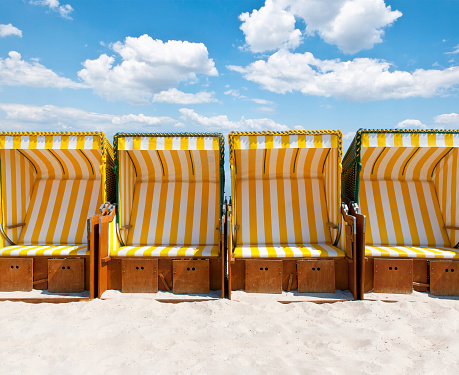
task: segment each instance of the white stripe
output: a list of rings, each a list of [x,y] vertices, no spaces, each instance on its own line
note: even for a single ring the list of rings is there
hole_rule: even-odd
[[[256,202],[256,208],[257,230],[257,242],[261,244],[265,243],[266,237],[265,238],[264,217],[265,219],[264,210],[264,204],[263,206],[264,197],[263,180],[255,179],[256,189],[256,194],[255,198]]]
[[[369,142],[369,147],[378,147],[378,134],[376,133],[370,133],[368,134]]]
[[[306,135],[306,148],[315,148],[315,146],[314,135]]]
[[[403,133],[402,136],[402,143],[403,147],[412,147],[411,138],[412,134],[410,133]]]
[[[282,148],[282,140],[281,136],[273,136],[273,148],[280,148],[278,149]]]
[[[77,149],[77,137],[75,136],[69,136],[68,150],[69,149]]]
[[[331,135],[329,134],[326,134],[322,135],[322,148],[331,148]]]
[[[140,149],[143,150],[149,150],[149,143],[150,137],[140,137]]]
[[[240,149],[243,150],[248,150],[249,148],[249,140],[248,136],[240,136]]]
[[[167,193],[165,210],[164,217],[163,235],[162,240],[162,244],[170,244],[170,236],[171,224],[173,219],[176,219],[172,217],[173,213],[173,209],[175,189],[175,183],[170,181],[167,185]]]
[[[28,149],[29,147],[29,136],[24,136],[26,135],[22,136],[21,137],[21,149]]]
[[[188,140],[188,149],[191,150],[196,150],[197,148],[197,138],[195,137],[189,137]]]
[[[299,148],[299,146],[298,135],[290,135],[289,138],[290,148]]]
[[[52,138],[53,142],[52,141],[53,145],[53,149],[58,150],[61,148],[61,136],[54,135]]]
[[[205,137],[204,140],[204,149],[207,150],[213,150],[213,138],[211,137]]]
[[[181,137],[173,137],[172,140],[172,150],[180,150],[181,148]]]
[[[133,150],[133,137],[125,137],[124,140],[124,150]]]

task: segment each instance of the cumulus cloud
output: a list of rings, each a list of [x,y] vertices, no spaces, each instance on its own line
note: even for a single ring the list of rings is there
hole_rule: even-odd
[[[49,87],[60,88],[83,88],[87,86],[67,78],[59,76],[51,70],[33,60],[29,62],[22,60],[20,53],[13,51],[9,51],[9,57],[4,59],[0,58],[0,85],[11,86]]]
[[[415,119],[405,119],[397,124],[397,127],[400,128],[411,128],[409,129],[416,128],[425,129],[428,127],[419,120]]]
[[[296,48],[302,41],[302,32],[295,27],[295,18],[304,21],[306,28],[303,34],[309,36],[317,34],[327,43],[335,45],[342,51],[346,53],[355,53],[364,49],[371,49],[376,43],[381,43],[385,28],[391,26],[402,14],[399,10],[394,11],[381,0],[266,0],[265,5],[258,10],[253,10],[252,14],[242,13],[239,18],[242,22],[241,29],[244,33],[247,46],[252,52],[261,52],[284,48]]]
[[[0,24],[0,37],[4,37],[13,35],[17,36],[22,37],[22,31],[14,26],[10,23],[8,24]]]
[[[166,91],[162,91],[159,93],[153,95],[152,102],[158,102],[174,104],[180,104],[185,105],[196,104],[217,102],[218,101],[214,96],[214,92],[199,92],[195,94],[189,93],[185,93],[175,88],[173,88]]]
[[[301,31],[295,28],[295,15],[283,9],[284,1],[270,0],[266,0],[265,5],[258,10],[254,9],[250,15],[248,12],[240,14],[239,19],[243,23],[240,27],[244,34],[248,48],[253,52],[261,52],[273,50],[280,48],[295,48],[299,46],[301,42]]]
[[[258,119],[247,119],[243,116],[239,121],[230,121],[226,115],[220,115],[209,117],[204,116],[197,113],[194,110],[186,108],[180,109],[181,116],[181,120],[192,125],[206,128],[210,128],[214,131],[228,132],[232,130],[289,130],[288,126],[277,123],[271,119],[266,118]]]
[[[70,15],[73,11],[74,10],[71,5],[67,4],[61,6],[58,0],[31,0],[30,3],[34,5],[39,5],[48,7],[48,9],[58,13],[64,18],[69,19],[71,20],[72,18]]]
[[[209,59],[207,49],[204,44],[173,40],[166,42],[155,40],[146,34],[139,37],[127,37],[124,42],[117,42],[111,45],[112,50],[117,53],[122,60],[120,64],[115,64],[115,57],[103,54],[94,60],[86,60],[83,64],[85,68],[77,73],[83,81],[93,88],[94,92],[110,100],[120,100],[127,101],[133,104],[143,104],[148,103],[150,98],[156,93],[176,87],[180,82],[196,82],[198,73],[209,76],[217,76],[218,72],[212,59]]]
[[[354,132],[348,132],[344,134],[343,135],[343,139],[346,140],[352,140],[355,136],[356,133]]]
[[[364,58],[357,58],[349,61],[316,59],[312,53],[307,52],[303,54],[282,50],[273,54],[266,60],[258,60],[245,67],[237,66],[227,66],[228,69],[241,73],[245,79],[260,84],[263,88],[273,92],[280,93],[299,91],[306,95],[329,97],[358,101],[363,101],[407,98],[412,97],[430,97],[447,93],[456,89],[459,84],[459,67],[452,67],[442,70],[430,70],[418,69],[412,72],[394,70],[391,64],[383,60]]]
[[[147,116],[143,114],[130,114],[122,115],[104,114],[85,111],[81,109],[69,107],[59,107],[51,105],[40,106],[19,104],[0,103],[0,115],[3,130],[18,130],[41,131],[63,130],[70,131],[90,131],[99,130],[104,131],[107,136],[112,137],[117,131],[128,131],[139,132],[158,131],[161,127],[175,125],[177,121],[169,117],[161,117]]]
[[[442,114],[434,117],[434,119],[435,123],[440,124],[444,124],[454,126],[459,126],[459,114],[455,113],[451,113],[449,114]]]

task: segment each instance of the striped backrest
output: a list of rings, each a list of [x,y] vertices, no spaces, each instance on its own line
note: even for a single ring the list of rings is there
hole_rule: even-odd
[[[86,219],[95,213],[102,202],[114,199],[113,170],[108,166],[113,165],[113,149],[101,132],[46,132],[42,133],[26,132],[0,132],[0,149],[2,216],[2,226],[6,235],[13,243],[28,244],[80,244],[86,242]],[[15,228],[5,229],[7,225]]]
[[[37,181],[34,188],[29,209],[25,219],[26,224],[21,233],[18,244],[81,244],[87,242],[86,220],[96,213],[97,209],[101,204],[101,179],[85,180],[67,180],[48,179]]]
[[[222,190],[221,176],[223,165],[223,137],[219,134],[126,134],[120,133],[115,136],[115,143],[118,168],[118,184],[119,220],[121,228],[128,228],[120,232],[125,245],[209,245],[218,244],[218,232],[217,227],[222,204],[221,200]]]
[[[333,242],[337,235],[337,230],[331,229],[328,223],[339,224],[341,156],[341,131],[323,132],[297,131],[299,132],[231,132],[229,136],[232,183],[233,211],[234,223],[238,229],[236,233],[236,245],[255,244],[312,243]]]
[[[360,130],[356,138],[360,137],[360,147],[357,151],[356,160],[360,159],[361,169],[359,180],[358,198],[362,213],[367,216],[366,243],[370,245],[404,245],[442,247],[454,246],[457,242],[457,231],[445,229],[448,226],[454,226],[458,221],[456,204],[459,194],[458,189],[451,188],[457,183],[459,176],[457,170],[457,152],[459,145],[459,133],[455,132],[427,131],[423,132],[409,131],[382,131]]]

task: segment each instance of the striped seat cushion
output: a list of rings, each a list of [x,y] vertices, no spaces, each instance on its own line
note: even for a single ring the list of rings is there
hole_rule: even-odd
[[[90,254],[87,244],[83,244],[73,245],[67,244],[65,245],[18,245],[5,247],[0,249],[0,256],[82,256]]]
[[[128,231],[126,246],[184,246],[199,247],[207,245],[213,246],[219,243],[219,231],[218,226],[220,211],[219,202],[220,198],[219,191],[220,186],[219,182],[186,182],[177,181],[173,182],[141,182],[135,184],[133,204],[130,222],[131,227]]]
[[[87,228],[86,221],[90,216],[95,214],[100,203],[101,180],[38,180],[35,184],[25,220],[26,225],[22,231],[18,241],[18,245],[47,245],[82,244],[87,241]]]
[[[218,257],[220,252],[219,245],[198,246],[196,245],[177,245],[175,246],[125,246],[110,252],[110,255],[116,257],[203,257],[207,258],[212,257]]]
[[[419,246],[437,248],[447,248],[451,247],[445,227],[433,182],[423,181],[365,180],[361,180],[359,189],[361,212],[367,217],[366,232],[366,244],[376,246],[382,245],[409,246]]]
[[[341,258],[345,256],[344,251],[328,243],[319,243],[317,244],[289,244],[257,245],[259,246],[251,245],[235,246],[234,258],[295,258]]]
[[[371,246],[365,246],[365,256],[370,257],[388,257],[411,258],[426,258],[459,259],[459,249],[447,248],[437,248],[421,246],[383,246],[379,245]]]

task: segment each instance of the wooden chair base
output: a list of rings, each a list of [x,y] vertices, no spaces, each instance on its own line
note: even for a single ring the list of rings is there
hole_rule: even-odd
[[[84,259],[48,259],[48,291],[52,293],[79,293],[85,291],[84,268]]]
[[[282,294],[282,261],[274,260],[246,260],[245,265],[246,272],[245,279],[245,291],[248,293],[267,293]]]
[[[99,276],[99,282],[106,283],[106,287],[102,290],[119,290],[123,292],[128,292],[125,280],[129,272],[123,272],[123,265],[130,261],[135,265],[142,267],[141,262],[156,262],[156,276],[150,277],[149,286],[146,290],[138,284],[134,289],[130,289],[129,292],[146,292],[153,293],[159,291],[171,291],[176,294],[208,294],[210,291],[221,290],[223,285],[222,280],[223,270],[221,258],[214,258],[201,260],[187,259],[159,258],[133,258],[111,258],[102,265],[107,268],[105,280]]]
[[[307,292],[334,293],[336,289],[343,290],[349,290],[349,279],[354,275],[350,272],[349,261],[345,258],[337,259],[237,259],[230,263],[229,277],[231,290],[244,290],[249,293],[253,292],[260,293],[279,293],[297,290],[302,293]]]
[[[0,258],[0,291],[4,292],[21,291],[32,291],[33,287],[33,259],[29,258]]]
[[[369,292],[373,290],[376,293],[410,293],[414,290],[422,292],[429,292],[433,295],[448,296],[459,296],[459,262],[449,260],[409,259],[379,258],[366,258],[365,263],[365,292]],[[411,268],[403,268],[411,264]],[[388,269],[392,266],[392,270]]]
[[[459,261],[445,261],[439,260],[437,261],[430,261],[430,290],[431,294],[441,296],[459,296]]]
[[[153,293],[158,291],[158,261],[155,259],[123,259],[121,263],[122,271],[121,281],[122,281],[121,291],[131,293]]]
[[[209,260],[173,260],[173,294],[208,294],[210,291],[209,266]]]
[[[5,257],[0,259],[0,291],[18,291],[47,290],[51,293],[80,293],[90,289],[89,257],[69,258],[33,257]]]

